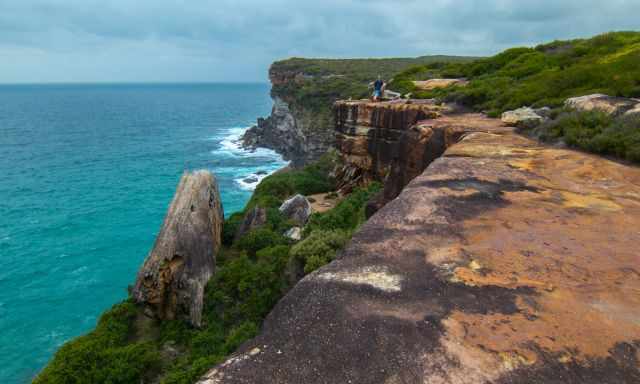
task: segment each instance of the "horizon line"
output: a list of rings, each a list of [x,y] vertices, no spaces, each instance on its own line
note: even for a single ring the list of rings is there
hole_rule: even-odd
[[[163,81],[158,81],[55,81],[33,82],[0,82],[0,86],[40,85],[201,85],[234,84],[252,85],[261,84],[269,84],[269,81],[190,81]]]

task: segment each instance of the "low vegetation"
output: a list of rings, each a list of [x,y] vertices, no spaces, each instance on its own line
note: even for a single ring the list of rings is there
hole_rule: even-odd
[[[640,115],[623,116],[616,118],[600,111],[584,112],[567,111],[560,114],[556,119],[549,122],[536,129],[534,133],[541,139],[547,141],[554,141],[561,140],[569,146],[604,155],[613,156],[633,162],[640,163]]]
[[[50,363],[35,380],[36,384],[55,383],[148,383],[181,384],[192,383],[212,366],[222,361],[245,341],[257,335],[263,320],[277,302],[298,279],[331,261],[347,243],[356,229],[364,220],[364,206],[367,200],[381,188],[377,183],[357,191],[344,198],[333,210],[312,216],[301,241],[295,244],[283,236],[284,231],[293,225],[282,217],[277,208],[285,199],[296,193],[311,194],[333,191],[334,186],[330,173],[335,160],[330,155],[303,169],[277,173],[264,179],[256,190],[245,211],[257,205],[268,208],[268,222],[234,242],[233,235],[244,212],[231,216],[225,223],[225,244],[217,260],[217,270],[205,291],[204,325],[202,329],[196,329],[181,321],[170,321],[159,324],[146,318],[138,307],[129,300],[117,305],[103,315],[94,331],[69,342],[58,351]]]
[[[525,106],[541,107],[545,106],[558,107],[569,97],[598,93],[626,97],[640,97],[640,32],[616,32],[601,35],[588,39],[557,41],[532,48],[525,47],[509,49],[495,56],[470,62],[454,63],[441,62],[415,66],[397,75],[391,87],[404,93],[413,92],[413,96],[419,98],[439,98],[446,101],[455,101],[480,111],[485,111],[494,117],[505,111]],[[411,81],[438,78],[466,78],[471,81],[467,87],[454,87],[425,92],[418,92]]]

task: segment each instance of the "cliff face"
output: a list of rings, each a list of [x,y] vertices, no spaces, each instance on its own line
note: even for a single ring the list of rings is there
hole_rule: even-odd
[[[351,190],[356,185],[365,184],[373,180],[384,181],[389,174],[393,163],[400,160],[400,145],[404,142],[403,148],[413,147],[420,141],[425,139],[424,135],[410,130],[418,121],[438,117],[447,108],[436,105],[430,101],[416,101],[413,105],[401,101],[393,102],[374,103],[362,101],[341,101],[334,105],[336,140],[336,146],[344,164],[338,173],[339,186],[343,189]],[[415,162],[405,162],[402,167],[407,168],[421,167]]]
[[[263,147],[273,149],[279,153],[295,167],[300,167],[321,157],[334,143],[333,124],[327,115],[311,110],[303,104],[297,103],[292,97],[288,97],[287,88],[300,86],[305,77],[302,73],[287,71],[282,72],[272,67],[269,72],[270,80],[273,86],[272,95],[274,102],[271,115],[266,118],[259,118],[257,124],[246,132],[243,138],[243,144],[245,148]]]
[[[336,133],[336,145],[343,164],[337,173],[340,189],[345,193],[358,186],[374,180],[384,182],[385,189],[370,205],[369,214],[373,213],[382,206],[398,196],[404,187],[413,179],[422,173],[431,162],[442,155],[446,149],[466,133],[481,131],[497,131],[495,120],[489,119],[479,114],[458,114],[453,106],[437,105],[429,100],[415,100],[407,101],[399,101],[373,103],[366,101],[339,101],[334,106]]]
[[[201,325],[205,285],[214,274],[216,253],[220,250],[222,226],[224,220],[221,202],[216,181],[212,173],[205,171],[198,171],[193,173],[185,173],[182,177],[153,248],[139,271],[131,296],[139,303],[144,305],[149,314],[161,320],[183,318],[196,327]]]
[[[260,335],[203,377],[199,383],[537,383],[640,383],[640,307],[637,245],[640,239],[640,169],[578,152],[545,146],[518,135],[498,121],[477,115],[461,115],[414,123],[416,142],[445,142],[446,151],[363,226],[336,261],[304,278],[285,296],[267,318]],[[378,176],[384,153],[375,150],[379,157],[363,170]],[[404,162],[421,162],[425,155],[405,148]],[[368,116],[388,116],[385,106],[363,108],[374,108]],[[359,162],[365,154],[353,157]]]

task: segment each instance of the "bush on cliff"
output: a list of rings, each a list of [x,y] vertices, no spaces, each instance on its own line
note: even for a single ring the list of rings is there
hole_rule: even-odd
[[[154,371],[160,370],[161,360],[157,348],[151,342],[139,342],[129,343],[133,332],[133,324],[138,312],[137,308],[132,302],[124,302],[113,307],[102,315],[94,331],[70,341],[58,350],[53,359],[33,382],[37,384],[122,383],[142,382],[154,376]]]
[[[416,98],[439,98],[448,101],[455,101],[478,110],[486,111],[495,116],[502,112],[524,106],[560,106],[566,98],[595,93],[605,93],[613,96],[640,97],[640,32],[617,32],[600,35],[592,38],[567,41],[558,41],[531,48],[513,48],[495,56],[468,63],[439,63],[412,68],[398,75],[391,86],[406,92],[413,91]],[[453,87],[425,92],[417,92],[411,81],[436,77],[467,77],[471,83],[466,87]]]
[[[562,139],[567,145],[600,154],[614,156],[634,162],[640,162],[640,116],[634,115],[614,118],[603,112],[593,111],[591,112],[567,112],[562,114],[556,119],[538,128],[541,139],[549,141]]]
[[[305,228],[305,234],[309,234],[316,230],[354,230],[365,221],[365,216],[364,211],[366,203],[382,188],[381,184],[375,182],[364,188],[356,189],[333,209],[323,213],[316,213],[311,216],[308,223]]]
[[[317,269],[333,260],[338,250],[342,249],[351,237],[351,233],[346,231],[336,230],[316,230],[302,241],[291,248],[291,254],[292,262],[301,265],[305,274],[307,274]]]

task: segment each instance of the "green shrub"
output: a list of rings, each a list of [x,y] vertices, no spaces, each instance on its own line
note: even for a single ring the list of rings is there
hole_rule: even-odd
[[[259,323],[277,301],[286,288],[284,273],[289,253],[287,246],[278,246],[260,250],[255,261],[246,256],[237,257],[228,261],[220,267],[208,285],[205,311],[209,322],[220,322],[225,328],[246,321]]]
[[[223,224],[222,239],[222,244],[229,246],[233,243],[238,228],[242,222],[244,217],[244,212],[236,212],[230,216],[225,220]]]
[[[328,263],[335,258],[337,251],[343,248],[349,240],[351,236],[350,232],[335,230],[316,230],[310,234],[307,238],[295,245],[291,250],[291,257],[304,266],[304,273],[307,274]]]
[[[593,112],[573,112],[561,114],[557,119],[541,127],[541,139],[546,140],[562,139],[567,145],[596,153],[614,156],[634,162],[640,162],[640,116],[625,116],[615,119],[605,113],[595,111]]]
[[[561,106],[564,100],[570,97],[596,93],[605,93],[613,96],[636,97],[640,94],[640,41],[640,32],[617,32],[596,36],[590,39],[555,42],[533,48],[514,48],[489,58],[480,59],[470,63],[450,63],[443,65],[428,64],[417,68],[411,68],[397,75],[391,87],[407,85],[406,92],[414,91],[414,98],[440,98],[447,101],[455,101],[482,111],[488,111],[495,116],[505,111],[525,106]],[[426,72],[433,77],[465,77],[472,80],[467,87],[454,87],[426,92],[417,92],[410,80],[421,80]]]
[[[270,208],[278,208],[285,199],[296,194],[308,195],[327,192],[331,191],[335,189],[335,180],[331,177],[331,173],[337,162],[337,156],[334,152],[329,152],[314,163],[310,164],[299,170],[288,170],[275,173],[263,179],[256,189],[245,210],[251,209],[257,205],[261,207]]]
[[[364,208],[369,199],[375,195],[381,188],[381,184],[377,183],[373,183],[365,188],[356,189],[333,209],[323,213],[316,213],[311,216],[308,223],[305,228],[305,234],[309,234],[313,231],[318,230],[355,230],[365,219]]]
[[[262,249],[278,245],[283,245],[288,242],[285,237],[269,228],[265,227],[261,227],[253,230],[238,240],[236,246],[238,249],[246,251],[249,256],[255,257],[257,252]]]
[[[125,383],[140,382],[149,377],[149,373],[160,370],[160,357],[156,347],[151,343],[128,343],[138,310],[134,304],[129,302],[124,302],[113,307],[102,315],[94,331],[84,336],[72,340],[59,349],[50,363],[38,376],[33,382],[38,384],[51,383],[71,384],[78,383]]]

